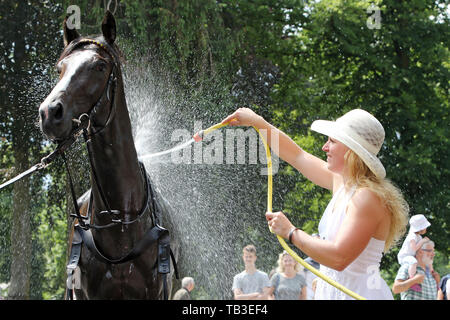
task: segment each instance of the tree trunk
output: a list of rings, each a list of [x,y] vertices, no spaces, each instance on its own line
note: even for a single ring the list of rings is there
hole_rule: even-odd
[[[11,220],[11,273],[10,286],[8,292],[8,299],[15,300],[29,299],[30,293],[31,263],[31,240],[30,217],[30,196],[29,189],[30,185],[29,178],[25,178],[15,183],[13,195],[13,210]],[[29,164],[28,157],[27,143],[23,143],[15,146],[14,151],[16,167],[16,175],[28,169]]]
[[[30,210],[31,197],[30,192],[30,182],[29,178],[25,178],[15,183],[13,194],[13,209],[11,217],[11,262],[10,271],[11,275],[8,293],[8,299],[29,299],[30,295],[31,263],[31,243]],[[12,144],[15,162],[15,173],[18,174],[29,168],[30,137],[29,128],[24,111],[26,108],[23,104],[20,99],[26,91],[23,80],[26,76],[23,71],[28,69],[26,65],[27,56],[25,38],[24,33],[21,28],[16,28],[14,36],[14,74],[11,80],[15,84],[11,86],[12,102],[12,114],[14,118],[12,128]],[[17,21],[27,22],[28,4],[20,1],[15,13]]]

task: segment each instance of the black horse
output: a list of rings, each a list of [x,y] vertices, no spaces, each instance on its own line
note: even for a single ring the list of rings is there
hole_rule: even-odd
[[[160,299],[164,297],[164,290],[171,291],[173,269],[167,274],[170,265],[168,231],[161,227],[162,221],[172,232],[174,228],[170,220],[170,210],[152,189],[151,183],[143,165],[139,162],[133,140],[131,124],[124,93],[124,88],[120,65],[121,53],[115,43],[116,27],[114,16],[107,10],[102,25],[102,35],[92,38],[81,37],[75,29],[69,29],[65,20],[63,26],[65,47],[56,65],[61,78],[39,109],[40,123],[43,133],[60,146],[74,139],[74,135],[83,132],[87,145],[91,168],[91,190],[78,200],[74,200],[76,221],[70,265],[79,267],[75,273],[76,281],[69,277],[69,288],[75,283],[74,291],[77,299]],[[170,245],[177,257],[179,245],[172,239]]]

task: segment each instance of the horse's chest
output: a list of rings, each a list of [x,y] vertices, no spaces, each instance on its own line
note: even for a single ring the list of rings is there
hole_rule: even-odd
[[[106,264],[97,260],[96,258],[91,256],[89,259],[83,260],[89,262],[83,266],[87,274],[94,273],[93,279],[98,279],[100,278],[104,281],[117,281],[126,282],[128,279],[137,277],[142,278],[143,274],[147,274],[151,271],[152,267],[148,264],[141,261],[141,257],[135,259],[129,262],[117,264]],[[88,251],[86,247],[84,252]]]
[[[156,270],[150,262],[153,260],[148,254],[144,254],[140,257],[129,262],[118,264],[106,264],[93,257],[87,248],[83,246],[80,264],[81,272],[81,282],[85,284],[83,286],[89,293],[90,299],[97,297],[116,299],[132,298],[137,299],[145,299],[148,294],[148,289],[154,286],[157,282],[157,274]]]
[[[104,275],[105,280],[125,280],[131,277],[135,277],[138,273],[140,274],[139,270],[137,270],[133,262],[125,265],[111,265]]]
[[[129,298],[138,299],[145,299],[148,294],[149,281],[152,277],[151,269],[146,272],[137,267],[134,262],[124,264],[104,266],[101,270],[93,271],[86,275],[86,287],[94,299],[97,297],[116,299],[125,299]]]

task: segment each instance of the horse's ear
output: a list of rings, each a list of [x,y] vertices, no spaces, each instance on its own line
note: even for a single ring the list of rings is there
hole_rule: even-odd
[[[66,16],[65,20],[64,18],[63,26],[64,36],[63,35],[64,42],[64,46],[66,46],[72,41],[80,37],[80,35],[76,29],[77,28],[69,28],[67,25],[67,21],[69,17],[70,16]]]
[[[108,10],[107,10],[104,17],[102,24],[102,29],[103,35],[105,39],[109,44],[113,44],[116,38],[116,25],[114,17],[112,13]]]

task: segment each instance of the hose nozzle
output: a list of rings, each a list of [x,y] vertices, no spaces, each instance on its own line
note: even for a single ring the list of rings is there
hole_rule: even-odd
[[[203,140],[204,135],[204,131],[202,130],[200,131],[195,134],[194,134],[193,138],[195,142],[199,142]]]

